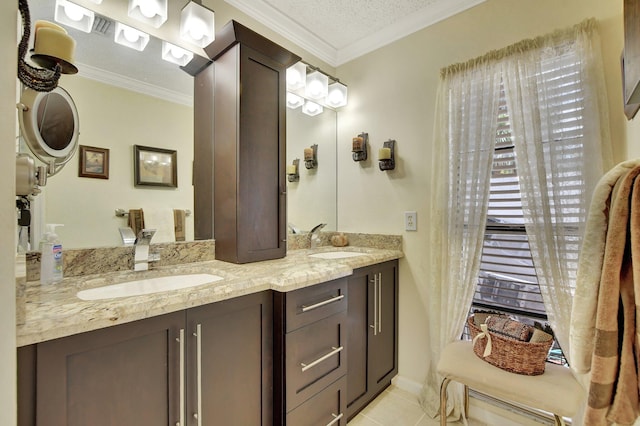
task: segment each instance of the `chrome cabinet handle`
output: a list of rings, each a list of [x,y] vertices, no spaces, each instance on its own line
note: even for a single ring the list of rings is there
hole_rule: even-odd
[[[337,296],[309,306],[303,305],[302,306],[302,312],[307,312],[309,311],[320,307],[340,300],[344,298],[344,294],[342,294]]]
[[[337,422],[343,417],[343,413],[341,413],[338,415],[337,415],[333,413],[331,415],[333,416],[333,420],[326,425],[327,426],[331,426],[335,424]]]
[[[185,338],[185,330],[181,328],[179,331],[179,337],[176,339],[179,343],[179,369],[180,367],[179,376],[179,408],[180,412],[179,416],[180,420],[177,425],[182,426],[186,426],[185,419]]]
[[[374,331],[374,336],[376,336],[378,332],[378,298],[379,300],[378,291],[378,278],[377,274],[374,274],[373,284],[374,296],[374,306],[373,325],[370,325],[371,329],[372,327]]]
[[[382,320],[382,276],[380,272],[378,275],[378,318],[377,322],[378,326],[378,333],[382,333],[382,326],[381,328]]]
[[[197,323],[196,327],[196,331],[194,334],[196,338],[196,361],[197,375],[196,379],[197,387],[197,412],[192,415],[197,421],[197,426],[202,426],[202,359],[202,325]]]
[[[342,346],[338,347],[331,347],[332,351],[326,354],[312,362],[308,364],[302,363],[301,362],[301,367],[302,367],[301,371],[304,372],[313,367],[317,365],[327,359],[337,354],[343,350],[345,348]]]

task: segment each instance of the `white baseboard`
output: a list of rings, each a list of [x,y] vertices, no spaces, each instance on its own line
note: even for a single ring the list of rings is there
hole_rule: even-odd
[[[418,396],[420,395],[422,388],[422,384],[418,382],[412,380],[398,375],[392,379],[392,384],[396,387],[403,390],[415,395]]]

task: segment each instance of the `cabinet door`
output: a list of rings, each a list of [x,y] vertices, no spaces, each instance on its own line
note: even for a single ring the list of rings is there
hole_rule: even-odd
[[[367,273],[360,270],[355,272],[348,280],[348,294],[347,343],[349,354],[347,361],[347,404],[349,408],[349,417],[355,409],[353,404],[367,393],[367,370],[368,312],[368,293],[369,289]]]
[[[369,365],[368,379],[373,392],[377,393],[389,384],[391,379],[397,372],[397,294],[397,263],[385,263],[374,269],[369,276],[369,312],[373,320],[368,322],[375,327],[369,327],[368,361]]]
[[[180,378],[181,352],[180,330],[184,328],[184,311],[165,315],[37,344],[36,379],[36,425],[48,426],[173,425],[180,423]]]
[[[240,425],[270,425],[272,421],[272,296],[270,292],[263,292],[187,310],[187,327],[190,341],[188,347],[189,353],[187,369],[188,387],[187,424],[195,426]]]

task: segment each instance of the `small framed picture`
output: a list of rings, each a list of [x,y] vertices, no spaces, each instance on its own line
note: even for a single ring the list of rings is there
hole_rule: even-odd
[[[85,177],[103,179],[109,179],[109,149],[79,145],[79,177]]]
[[[156,186],[177,188],[177,151],[165,149],[134,145],[134,166],[135,186]]]

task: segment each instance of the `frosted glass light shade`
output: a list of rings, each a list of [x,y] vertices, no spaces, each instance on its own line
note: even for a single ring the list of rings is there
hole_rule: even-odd
[[[303,98],[293,93],[287,92],[287,96],[286,103],[288,108],[293,109],[297,108],[303,105],[305,101],[304,100]]]
[[[325,100],[326,104],[331,107],[336,108],[344,106],[347,104],[347,87],[340,82],[336,82],[328,86],[328,94]]]
[[[119,44],[139,51],[143,51],[147,45],[150,39],[149,35],[143,32],[119,22],[116,22],[115,29],[114,41]]]
[[[319,100],[325,98],[328,93],[328,76],[318,71],[316,71],[307,75],[305,91],[306,96],[310,98]]]
[[[215,40],[215,31],[214,12],[211,10],[191,0],[181,11],[180,35],[182,39],[203,48]]]
[[[306,65],[302,62],[298,62],[287,69],[286,74],[286,78],[287,90],[294,91],[302,89],[306,86]]]
[[[103,0],[89,0],[95,4],[101,4]]]
[[[184,66],[192,60],[194,54],[191,52],[182,48],[167,42],[163,40],[162,47],[162,59],[171,62],[180,66]]]
[[[302,107],[302,112],[310,116],[314,116],[322,113],[324,109],[322,106],[314,102],[308,101],[306,101],[304,105]]]
[[[167,6],[168,5],[167,0],[129,0],[128,7],[128,16],[146,24],[150,25],[155,28],[159,28],[167,19],[168,15]]]
[[[54,15],[54,20],[59,23],[87,33],[91,33],[95,17],[94,12],[87,9],[74,3],[72,3],[66,0],[56,0]]]

